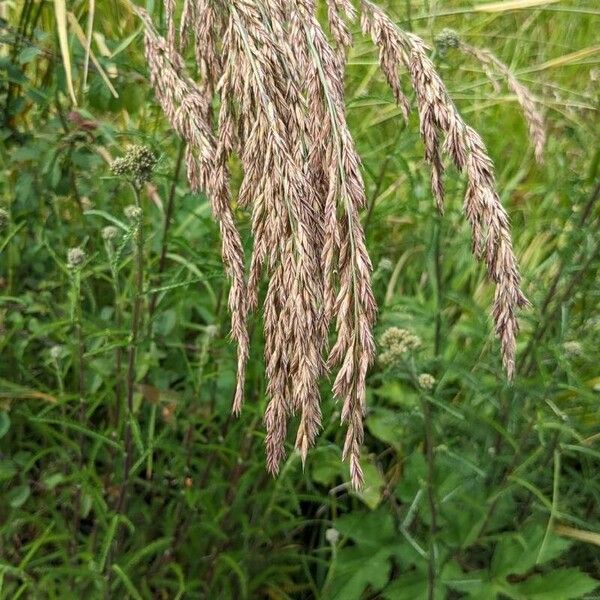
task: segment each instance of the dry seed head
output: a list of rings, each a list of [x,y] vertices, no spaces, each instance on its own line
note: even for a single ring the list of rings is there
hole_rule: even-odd
[[[543,156],[546,140],[546,135],[544,119],[538,107],[538,103],[530,90],[518,80],[510,68],[488,50],[480,49],[459,40],[457,47],[465,53],[473,57],[481,63],[488,78],[495,83],[492,72],[493,70],[505,78],[509,89],[513,92],[521,108],[528,127],[530,138],[534,148],[535,157],[539,164],[543,163]]]
[[[145,10],[134,8],[145,24],[145,54],[155,95],[173,128],[185,140],[188,181],[194,190],[203,189],[209,198],[222,236],[222,256],[231,284],[229,299],[232,336],[238,344],[238,372],[233,412],[241,411],[245,368],[249,350],[247,310],[257,308],[261,278],[269,278],[263,307],[268,403],[265,413],[267,468],[276,474],[284,456],[288,421],[294,413],[300,414],[296,442],[303,461],[319,430],[321,418],[319,380],[327,369],[336,371],[332,392],[341,405],[341,418],[347,429],[342,456],[349,461],[353,486],[360,487],[363,481],[360,459],[366,403],[366,377],[375,352],[372,330],[377,312],[371,285],[371,265],[359,214],[366,201],[359,158],[346,121],[344,98],[345,57],[352,40],[348,23],[356,17],[350,0],[327,0],[329,39],[317,18],[315,1],[258,3],[236,0],[216,4],[209,0],[184,0],[180,25],[179,50],[175,39],[175,1],[166,0],[167,37],[159,35]],[[523,301],[506,218],[496,193],[491,162],[479,137],[460,119],[419,37],[399,30],[377,6],[363,0],[361,22],[379,48],[381,68],[406,119],[410,105],[398,79],[399,68],[407,69],[416,94],[427,159],[432,168],[432,187],[440,210],[443,205],[443,151],[469,178],[465,212],[473,230],[474,250],[486,263],[497,288],[494,315],[509,375],[514,364],[515,308]],[[244,171],[236,204],[251,214],[254,245],[248,271],[233,213],[228,164],[235,153]],[[392,361],[421,342],[413,334],[388,333],[386,353]],[[193,42],[200,82],[192,80],[178,51]],[[333,345],[329,348],[329,329],[336,329]],[[219,109],[218,115],[211,114],[215,95]]]

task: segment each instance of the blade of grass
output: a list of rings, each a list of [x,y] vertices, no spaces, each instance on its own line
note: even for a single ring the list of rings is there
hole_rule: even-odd
[[[112,565],[112,569],[117,575],[131,596],[136,600],[143,600],[143,598],[137,590],[126,573],[122,570],[120,566],[116,564]]]
[[[71,68],[71,60],[68,42],[67,23],[67,13],[65,0],[54,0],[54,5],[58,36],[59,36],[59,44],[62,57],[69,94],[74,105],[78,106],[73,84]]]
[[[504,1],[495,2],[474,6],[472,10],[475,12],[492,12],[492,13],[516,10],[528,9],[543,5],[558,3],[561,0],[502,0]]]
[[[553,531],[559,535],[580,541],[600,546],[600,533],[599,533],[577,529],[565,525],[559,524],[554,526]]]
[[[536,565],[543,561],[543,556],[547,545],[550,534],[552,530],[557,513],[558,500],[559,496],[559,490],[561,463],[561,456],[559,451],[555,449],[554,456],[554,470],[553,493],[551,511],[544,537],[541,544],[536,561]]]
[[[72,12],[68,12],[67,18],[76,36],[81,44],[87,52],[88,40],[84,32],[78,22],[75,16]],[[118,93],[110,81],[106,73],[90,48],[90,57],[99,74],[111,93],[115,98],[119,97]]]
[[[88,71],[90,58],[93,27],[95,11],[95,0],[89,0],[88,17],[87,21],[86,36],[85,51],[84,66],[83,83],[82,87],[84,94],[86,89]]]

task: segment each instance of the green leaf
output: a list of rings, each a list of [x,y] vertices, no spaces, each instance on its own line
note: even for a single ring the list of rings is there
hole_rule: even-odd
[[[427,573],[420,571],[414,571],[401,575],[396,578],[387,586],[383,592],[383,597],[389,600],[428,600],[428,580]],[[444,587],[438,580],[434,586],[434,599],[441,600],[445,598]]]
[[[465,593],[474,598],[495,598],[495,594],[491,593],[492,585],[489,579],[489,573],[485,570],[476,570],[465,573],[453,560],[445,565],[442,572],[442,579],[446,586],[458,591]]]
[[[51,490],[63,482],[65,478],[64,474],[60,473],[52,473],[45,476],[42,480],[43,485],[46,489]]]
[[[355,547],[344,549],[339,553],[332,582],[331,594],[325,597],[332,600],[358,600],[362,595],[366,587],[370,586],[373,590],[379,590],[387,583],[391,566],[389,559],[394,550],[388,546],[384,546],[373,552],[366,553],[362,547]]]
[[[519,534],[506,534],[500,539],[493,556],[490,570],[494,577],[505,577],[510,574],[524,574],[535,566],[544,535],[544,529],[539,523],[526,528]],[[548,562],[556,558],[566,551],[571,543],[567,540],[551,534],[546,542],[543,554],[540,558],[540,564]]]
[[[33,61],[36,57],[42,53],[41,49],[35,46],[28,46],[22,50],[19,54],[18,60],[19,64],[25,64]]]
[[[562,568],[543,574],[537,574],[518,584],[512,586],[527,600],[562,600],[579,599],[592,592],[600,585],[600,581],[595,579],[575,568]]]
[[[372,463],[363,464],[364,486],[362,490],[355,492],[356,496],[373,511],[378,506],[381,501],[383,488],[385,483],[384,479],[379,469]]]
[[[427,474],[427,467],[425,459],[421,451],[415,451],[407,458],[401,479],[396,488],[396,495],[404,502],[411,503],[418,492],[425,487],[425,481]]]
[[[328,446],[315,452],[313,457],[310,462],[312,478],[315,482],[325,486],[332,486],[344,471],[343,464],[340,459],[340,453],[339,449],[335,449],[330,446]]]
[[[367,427],[371,434],[378,439],[386,443],[393,445],[399,445],[403,436],[402,420],[399,414],[393,411],[377,408],[366,420]]]
[[[13,460],[9,459],[0,460],[0,481],[12,479],[10,478],[14,477],[17,473],[17,468]]]
[[[19,508],[26,502],[30,495],[31,490],[28,484],[24,484],[18,486],[14,488],[9,492],[7,496],[9,504],[12,508]]]
[[[396,539],[397,534],[395,532],[393,519],[391,514],[380,509],[380,510],[367,513],[357,511],[343,516],[334,521],[334,527],[343,535],[352,539],[362,545],[376,545]]]
[[[8,413],[5,411],[0,411],[0,439],[4,437],[9,430],[11,422]]]

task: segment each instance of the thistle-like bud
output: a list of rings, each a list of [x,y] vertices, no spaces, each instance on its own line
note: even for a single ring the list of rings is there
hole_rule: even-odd
[[[107,226],[102,229],[102,230],[101,234],[103,239],[107,241],[111,241],[115,239],[118,235],[118,229],[114,226]]]
[[[142,209],[135,205],[129,205],[124,209],[124,213],[127,218],[131,221],[136,222],[142,219]]]
[[[436,46],[440,52],[444,53],[448,50],[453,48],[457,48],[460,44],[460,38],[457,32],[449,28],[445,28],[435,37],[434,41]]]
[[[0,230],[5,228],[8,224],[10,220],[10,217],[8,212],[4,209],[0,209]]]
[[[435,378],[431,374],[427,373],[423,373],[418,376],[418,383],[420,388],[427,391],[432,390],[436,382]]]
[[[152,174],[157,162],[157,158],[149,147],[142,145],[135,145],[130,147],[124,156],[119,158],[115,159],[111,165],[112,172],[116,175],[127,176],[131,178],[135,184],[139,186],[151,179]]]
[[[83,249],[79,247],[73,247],[68,250],[67,259],[67,264],[70,269],[75,269],[79,267],[84,263],[86,255]]]

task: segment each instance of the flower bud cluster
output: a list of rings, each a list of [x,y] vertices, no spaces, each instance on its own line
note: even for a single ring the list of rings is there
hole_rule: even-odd
[[[395,327],[390,327],[382,335],[380,339],[380,345],[382,352],[379,358],[382,365],[387,366],[391,366],[399,362],[407,352],[418,349],[421,345],[421,339],[409,330]]]
[[[150,180],[157,162],[157,158],[149,147],[142,145],[135,145],[130,147],[124,156],[119,158],[115,159],[111,165],[112,172],[116,175],[126,176],[131,178],[134,182],[138,186]]]

